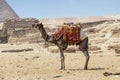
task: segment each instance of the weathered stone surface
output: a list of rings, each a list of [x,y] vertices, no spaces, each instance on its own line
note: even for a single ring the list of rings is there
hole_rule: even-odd
[[[97,46],[89,46],[89,51],[92,51],[101,50],[101,48]]]
[[[32,28],[32,24],[37,23],[35,22],[39,22],[37,19],[33,18],[27,18],[21,19],[23,18],[19,18],[17,19],[9,19],[5,20],[3,26],[2,30],[5,31],[7,31],[7,34],[11,36],[10,37],[8,41],[9,43],[24,42],[28,42],[34,39],[37,40],[39,40],[37,39],[41,37],[39,37],[40,35],[40,34],[38,30]]]
[[[9,36],[7,35],[6,31],[0,30],[0,43],[7,43],[8,41]]]
[[[120,44],[116,44],[118,45],[112,45],[108,46],[108,50],[115,49],[113,50],[117,49],[120,49]]]
[[[37,22],[39,22],[38,19],[34,18],[16,18],[14,19],[9,19],[5,20],[3,26],[4,24],[3,29],[13,29],[26,28],[31,28],[33,26],[31,25]]]
[[[120,47],[119,49],[115,49],[115,53],[120,54]]]
[[[0,22],[2,22],[6,19],[11,18],[18,18],[18,16],[15,12],[9,5],[6,1],[7,0],[0,0]]]

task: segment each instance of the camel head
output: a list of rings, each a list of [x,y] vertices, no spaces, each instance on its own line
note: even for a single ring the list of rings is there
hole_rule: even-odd
[[[36,23],[32,25],[32,28],[38,28],[38,29],[44,26],[43,25],[42,23]]]

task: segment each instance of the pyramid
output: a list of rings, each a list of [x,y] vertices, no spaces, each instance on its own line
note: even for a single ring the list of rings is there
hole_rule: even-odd
[[[0,22],[3,22],[4,20],[9,18],[10,19],[14,18],[18,18],[18,16],[15,12],[9,5],[6,1],[7,0],[0,0]]]

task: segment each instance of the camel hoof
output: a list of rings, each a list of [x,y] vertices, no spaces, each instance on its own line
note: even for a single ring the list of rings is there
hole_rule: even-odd
[[[84,70],[87,70],[87,67],[84,67]]]
[[[60,70],[65,70],[65,68],[60,68]]]

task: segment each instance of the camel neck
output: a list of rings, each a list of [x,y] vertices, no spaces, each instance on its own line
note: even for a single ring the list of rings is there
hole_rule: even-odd
[[[48,41],[49,36],[48,35],[43,26],[42,25],[39,29],[40,33],[41,31],[42,36],[45,41]]]

